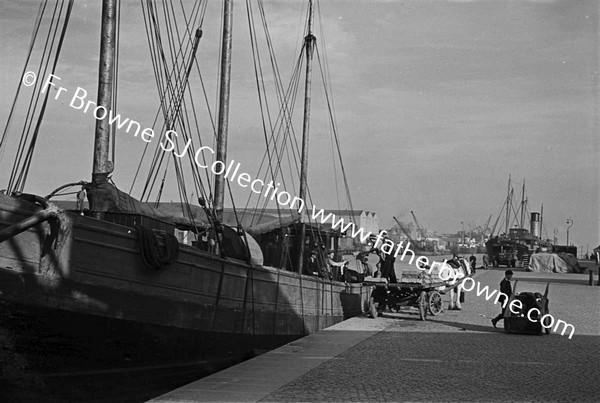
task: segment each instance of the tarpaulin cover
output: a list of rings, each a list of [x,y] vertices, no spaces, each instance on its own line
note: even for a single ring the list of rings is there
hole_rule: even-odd
[[[180,203],[163,203],[158,209],[149,204],[138,200],[126,193],[118,189],[112,184],[107,182],[97,185],[91,185],[86,188],[89,201],[93,199],[99,211],[104,211],[118,213],[126,213],[137,214],[172,223],[184,227],[190,227],[209,228],[209,223],[203,210],[197,206],[190,206],[190,209],[183,208]],[[68,208],[64,201],[61,207]],[[189,216],[191,211],[192,217]]]
[[[580,266],[578,262],[576,257],[573,255],[574,254],[561,252],[562,253],[558,253],[558,255],[567,265],[569,272],[579,273],[583,273],[584,272],[584,268]]]
[[[530,261],[528,271],[543,272],[556,272],[554,273],[562,272],[566,273],[575,271],[573,265],[569,266],[565,260],[561,259],[557,254],[543,253],[535,253],[530,257]]]

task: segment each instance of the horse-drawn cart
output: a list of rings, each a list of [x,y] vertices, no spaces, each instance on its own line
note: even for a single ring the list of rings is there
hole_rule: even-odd
[[[421,320],[426,320],[427,314],[437,315],[443,311],[442,300],[441,294],[437,289],[445,284],[442,283],[429,287],[414,284],[396,283],[389,284],[385,283],[366,282],[363,284],[372,286],[371,296],[369,304],[369,311],[373,318],[377,318],[378,314],[386,310],[393,312],[397,312],[406,307],[414,307],[418,309],[419,315]]]
[[[372,317],[376,318],[379,313],[386,311],[397,312],[406,307],[417,307],[421,321],[426,319],[428,313],[434,316],[440,314],[443,310],[442,293],[457,289],[465,279],[471,275],[468,262],[461,258],[458,264],[452,265],[449,261],[447,268],[453,274],[444,281],[440,275],[440,265],[438,264],[434,270],[429,270],[429,266],[423,268],[427,270],[403,271],[398,283],[389,283],[380,281],[364,281],[364,285],[372,287],[369,303],[369,311]],[[457,303],[459,310],[461,304]]]

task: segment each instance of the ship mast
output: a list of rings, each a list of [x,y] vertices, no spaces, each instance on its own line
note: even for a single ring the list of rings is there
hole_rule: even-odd
[[[102,7],[101,39],[100,50],[98,93],[97,103],[98,107],[102,106],[107,110],[111,110],[111,103],[114,65],[116,20],[116,0],[103,0]],[[113,163],[109,159],[109,149],[110,127],[108,119],[97,119],[95,133],[92,178],[93,185],[99,185],[107,182],[108,175],[113,171]],[[90,197],[90,211],[99,212],[105,210],[102,206],[103,205],[102,198]]]
[[[313,1],[309,0],[308,15],[308,31],[305,39],[306,61],[305,90],[303,124],[301,164],[299,195],[300,200],[306,200],[307,173],[308,171],[308,151],[311,96],[312,66],[312,62],[315,37],[312,32],[313,30],[313,20],[314,14]],[[297,264],[298,273],[302,274],[304,259],[304,252],[306,232],[305,214],[301,211],[300,216],[300,232],[297,238],[298,257]]]
[[[525,191],[525,180],[524,178],[522,190],[521,208],[520,227],[520,228],[524,228],[525,210],[526,206]]]
[[[509,173],[508,189],[507,193],[506,210],[506,217],[505,232],[505,236],[507,236],[507,238],[509,234],[509,230],[510,222],[509,224],[510,218],[510,204],[512,196],[511,191],[511,176]]]
[[[543,204],[541,205],[540,220],[540,231],[539,236],[540,240],[544,238],[542,238],[543,222]]]
[[[228,126],[230,88],[231,56],[232,50],[232,18],[233,0],[225,0],[224,5],[221,70],[220,75],[220,89],[218,122],[217,133],[217,141],[216,160],[220,161],[226,166],[227,138]],[[215,218],[218,223],[222,222],[224,205],[224,194],[225,178],[221,175],[215,175],[215,182],[214,202]]]

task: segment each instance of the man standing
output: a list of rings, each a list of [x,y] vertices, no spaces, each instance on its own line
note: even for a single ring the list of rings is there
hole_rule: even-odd
[[[500,292],[506,295],[506,297],[503,295],[500,296],[499,301],[503,307],[502,309],[502,313],[498,315],[498,316],[491,320],[494,327],[496,329],[497,322],[504,319],[504,315],[505,311],[508,307],[508,303],[505,304],[512,294],[512,287],[510,282],[514,273],[510,270],[505,270],[505,278],[501,281],[500,286]]]
[[[472,253],[469,259],[472,272],[473,273],[477,272],[476,271],[476,263],[477,259],[475,255],[473,254]]]
[[[310,275],[319,275],[319,264],[317,258],[317,250],[313,249],[310,254],[306,262],[303,267],[303,274]]]
[[[395,261],[395,257],[390,253],[385,253],[385,259],[382,266],[381,271],[381,277],[387,279],[389,283],[397,283],[397,279],[394,266]]]
[[[370,276],[376,278],[381,278],[381,267],[383,260],[381,256],[381,252],[378,248],[373,248],[368,251],[364,251],[357,254],[356,260],[361,262],[365,276]],[[374,268],[368,261],[368,255],[372,253],[378,255],[379,261]]]

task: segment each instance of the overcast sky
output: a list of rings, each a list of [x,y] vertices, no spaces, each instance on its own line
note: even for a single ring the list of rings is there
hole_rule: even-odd
[[[539,211],[544,204],[544,226],[550,239],[556,227],[560,244],[566,241],[566,218],[574,220],[569,240],[585,249],[599,244],[599,56],[599,3],[595,1],[327,1],[320,3],[320,21],[315,28],[321,54],[327,53],[341,148],[355,208],[378,211],[381,227],[390,227],[393,215],[409,222],[412,209],[424,226],[440,233],[461,230],[461,220],[474,228],[485,223],[491,213],[493,224],[505,199],[508,176],[512,174],[518,200],[523,179],[527,182],[528,211]],[[68,106],[69,97],[50,103],[27,191],[45,194],[63,183],[90,178],[94,119]],[[264,149],[259,121],[249,119],[256,114],[255,84],[250,67],[245,2],[235,2],[234,50],[229,158],[241,162],[251,175]],[[150,127],[158,104],[139,1],[125,3],[122,13],[119,112]],[[69,91],[84,87],[95,101],[99,38],[99,1],[76,1],[57,74]],[[0,3],[1,65],[0,123],[5,124],[22,69],[38,6],[37,0]],[[301,1],[266,2],[265,8],[284,83],[288,81],[302,31]],[[314,203],[323,208],[339,209],[337,198],[325,176],[330,175],[331,145],[327,129],[318,128],[325,118],[316,113],[311,130],[309,182]],[[219,2],[208,9],[198,57],[204,65],[205,80],[215,82],[219,31]],[[114,179],[122,189],[128,190],[143,144],[139,139],[120,136]],[[0,164],[0,187],[6,187],[7,150]],[[245,202],[244,193],[234,189],[235,193]],[[316,110],[324,105],[315,99]]]

